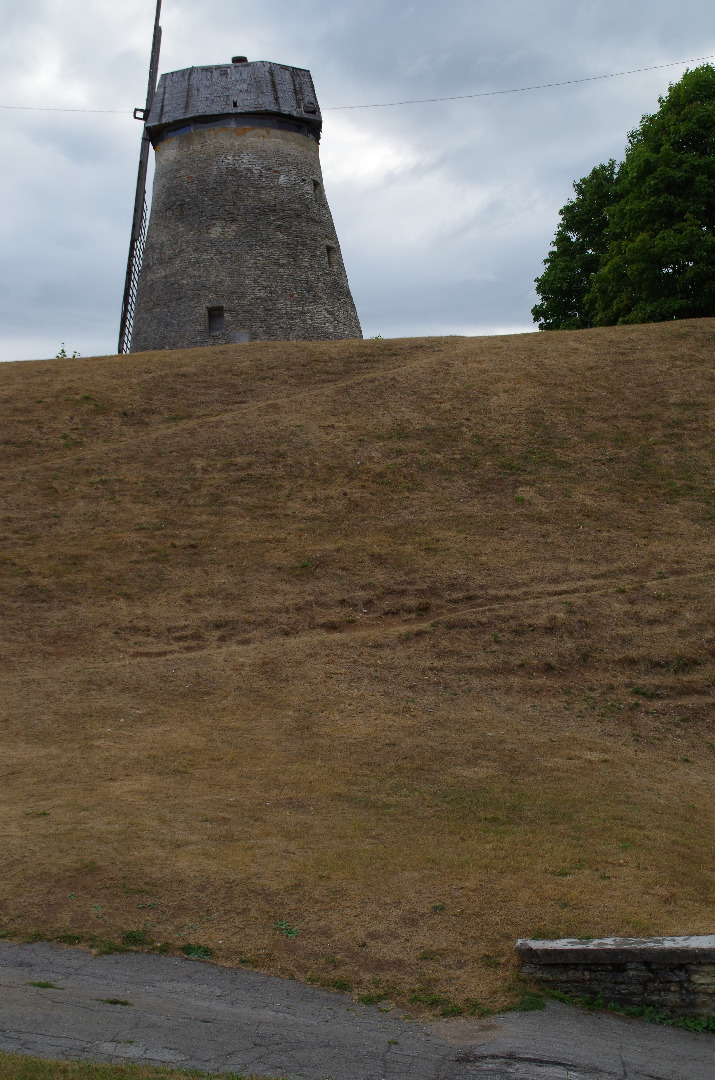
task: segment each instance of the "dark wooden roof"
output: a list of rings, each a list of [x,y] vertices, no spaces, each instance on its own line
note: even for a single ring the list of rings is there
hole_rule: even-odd
[[[306,70],[264,61],[182,69],[161,76],[147,122],[149,133],[154,137],[166,126],[194,119],[241,114],[260,114],[285,117],[303,121],[320,133],[322,122],[311,74]]]

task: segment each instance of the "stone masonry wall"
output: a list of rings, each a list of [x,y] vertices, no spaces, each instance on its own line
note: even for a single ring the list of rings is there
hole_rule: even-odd
[[[325,197],[317,143],[303,134],[257,127],[213,127],[165,139],[157,145],[152,207],[137,297],[131,351],[179,348],[245,340],[341,339],[362,337],[328,203]],[[208,309],[223,307],[226,316],[223,333],[209,335]]]
[[[602,994],[604,1001],[624,1005],[643,1005],[661,1008],[673,1015],[715,1017],[715,935],[700,937],[633,939],[596,939],[585,941],[567,939],[556,941],[520,940],[516,946],[522,974],[577,998]]]

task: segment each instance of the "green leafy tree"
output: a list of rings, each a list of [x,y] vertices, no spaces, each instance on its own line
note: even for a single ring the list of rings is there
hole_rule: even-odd
[[[638,129],[630,133],[624,161],[619,167],[610,161],[574,186],[578,197],[561,211],[562,220],[536,289],[543,301],[531,310],[541,329],[559,329],[715,315],[715,67],[704,65],[686,73],[661,99],[658,113],[644,116]],[[612,176],[611,188],[605,181]]]
[[[661,101],[658,113],[643,117],[640,127],[631,133],[620,175],[620,198],[608,213],[611,242],[605,259],[594,277],[589,295],[596,313],[594,325],[647,322],[715,314],[715,67],[705,65],[685,74]]]
[[[607,209],[615,199],[618,170],[615,160],[611,159],[608,163],[596,166],[589,175],[574,183],[576,198],[567,202],[560,212],[561,221],[557,229],[550,253],[544,261],[545,271],[537,281],[537,289],[542,301],[532,309],[532,314],[541,329],[576,329],[591,326],[594,313],[586,299],[594,276],[608,247],[608,224]]]

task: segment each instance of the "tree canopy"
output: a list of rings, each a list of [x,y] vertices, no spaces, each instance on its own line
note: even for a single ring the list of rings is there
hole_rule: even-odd
[[[624,162],[600,164],[573,186],[576,194],[560,211],[561,220],[536,285],[541,301],[531,311],[541,330],[577,328],[715,315],[715,67],[704,65],[686,73],[660,100],[657,113],[643,116],[638,128],[629,133]]]

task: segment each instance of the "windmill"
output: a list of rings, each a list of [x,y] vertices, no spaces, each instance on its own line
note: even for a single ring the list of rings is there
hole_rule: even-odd
[[[122,307],[118,349],[119,354],[128,353],[130,348],[134,317],[134,312],[139,274],[142,262],[147,230],[146,178],[151,143],[146,125],[156,90],[162,30],[159,24],[161,8],[161,0],[157,0],[145,109],[135,108],[133,114],[135,119],[142,120],[145,124],[142,137],[131,234]]]
[[[118,349],[122,353],[243,343],[256,340],[335,340],[362,336],[323,182],[319,154],[322,120],[310,71],[270,61],[251,61],[238,54],[229,62],[167,72],[157,81],[160,36],[158,1],[146,105],[134,113],[144,124]],[[155,161],[151,214],[146,211],[146,179],[150,145]]]

